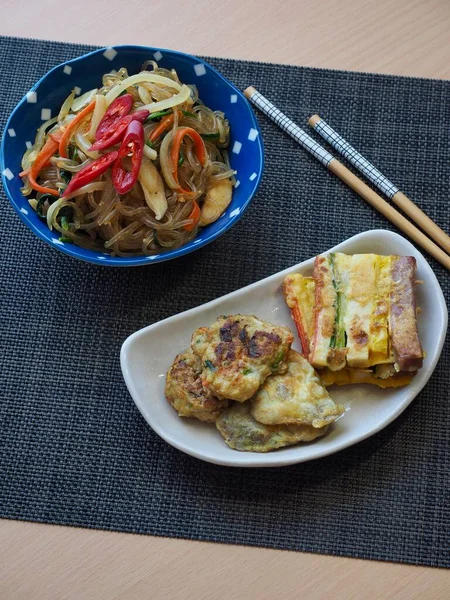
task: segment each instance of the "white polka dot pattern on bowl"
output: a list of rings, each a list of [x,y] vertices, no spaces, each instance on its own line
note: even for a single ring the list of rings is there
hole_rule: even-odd
[[[104,57],[111,61],[116,57],[117,53],[117,52],[114,48],[110,47],[108,48],[107,48],[103,54]]]
[[[239,154],[241,150],[242,146],[242,143],[238,141],[235,141],[233,146],[232,151],[235,154]]]
[[[197,76],[202,76],[206,74],[206,69],[204,64],[201,63],[199,64],[194,65],[194,69]]]
[[[37,105],[28,109],[33,111],[36,116],[40,115],[42,122],[47,121],[57,114],[58,108],[54,107],[50,108],[48,97],[40,87],[35,90],[30,90],[25,97],[26,103]],[[235,139],[230,150],[235,155],[243,155],[246,159],[247,152],[253,153],[255,147],[253,143],[258,139],[259,133],[254,118],[249,124],[250,129],[245,129],[239,132],[240,141]],[[83,82],[82,75],[78,71],[77,62],[72,64],[65,64],[57,70],[61,89],[73,89],[76,96],[80,96],[86,89],[73,84]],[[240,170],[240,180],[235,180],[234,185],[235,189],[241,186],[239,193],[246,192],[249,186],[248,182],[256,182],[258,174],[249,170],[256,167],[246,164]],[[117,73],[112,64],[106,65],[107,61],[113,61],[121,56],[121,48],[117,50],[113,47],[108,47],[98,52],[98,57],[106,72]],[[223,97],[229,108],[225,106],[221,109],[232,116],[234,111],[241,108],[241,94],[231,86]],[[190,64],[191,79],[187,83],[195,83],[195,78],[206,76],[199,86],[208,85],[211,74],[204,63],[194,63]],[[21,129],[17,123],[12,121],[13,127],[6,128],[6,138],[18,138],[21,146],[29,150],[33,147],[33,141],[21,138]],[[14,185],[21,180],[17,174],[21,167],[14,165],[12,170],[3,163],[5,167],[2,172],[7,187]],[[23,206],[14,206],[27,222],[31,215],[35,215],[35,211]],[[221,220],[234,219],[242,214],[242,209],[238,207],[221,216]],[[69,245],[57,234],[50,239],[44,237],[54,245],[60,248]],[[163,52],[156,50],[148,56],[158,62],[170,59]],[[101,255],[93,256],[93,262],[105,262],[109,260],[110,254],[106,252]],[[191,243],[197,245],[203,245],[206,240],[202,237],[198,237]],[[152,262],[161,260],[158,256],[148,256],[148,260]],[[11,145],[18,142],[10,140]],[[233,172],[237,177],[237,169]],[[7,181],[13,182],[7,185]],[[254,126],[250,127],[252,121]]]

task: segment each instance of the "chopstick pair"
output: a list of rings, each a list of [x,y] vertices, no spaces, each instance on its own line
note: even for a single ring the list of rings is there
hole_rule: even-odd
[[[365,183],[355,175],[342,163],[285,115],[253,87],[249,87],[244,92],[245,96],[281,128],[293,138],[322,164],[332,172],[389,220],[449,270],[450,270],[450,256]],[[450,252],[450,237],[430,219],[404,194],[319,117],[315,114],[309,121],[311,126],[339,152],[343,154],[354,166],[362,171],[370,181],[380,189],[431,236]]]

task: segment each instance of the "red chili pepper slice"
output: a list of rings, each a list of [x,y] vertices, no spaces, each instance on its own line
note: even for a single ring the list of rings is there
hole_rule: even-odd
[[[118,157],[114,163],[112,169],[112,179],[114,187],[119,194],[124,194],[131,190],[138,178],[139,172],[141,166],[143,154],[144,140],[144,132],[143,125],[138,121],[132,121],[128,126],[127,130],[118,153]],[[123,159],[127,157],[131,157],[131,171],[128,171],[124,168]]]
[[[85,167],[73,176],[67,187],[65,189],[62,195],[65,196],[74,191],[86,185],[104,173],[114,162],[118,156],[118,151],[113,151],[100,157]]]
[[[130,116],[131,116],[133,120],[137,120],[141,122],[142,123],[147,119],[151,112],[146,109],[142,109],[134,112],[129,115]]]
[[[119,122],[122,117],[127,116],[133,106],[133,97],[129,94],[125,94],[115,99],[111,104],[104,115],[99,124],[96,131],[95,140],[102,138],[106,134],[115,129],[115,125]]]
[[[132,115],[128,115],[121,118],[118,122],[114,124],[113,128],[109,131],[105,132],[103,136],[97,139],[94,143],[89,149],[89,151],[96,151],[105,149],[114,145],[120,142],[128,126],[133,120]]]

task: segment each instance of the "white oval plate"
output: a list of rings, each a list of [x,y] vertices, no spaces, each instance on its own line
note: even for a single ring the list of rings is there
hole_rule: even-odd
[[[336,422],[328,435],[311,443],[289,447],[265,454],[240,452],[230,449],[214,426],[191,419],[181,419],[164,397],[165,374],[177,354],[189,346],[191,334],[197,327],[211,324],[220,314],[254,314],[272,323],[288,326],[296,333],[289,311],[285,304],[281,289],[282,283],[286,275],[293,272],[308,274],[312,272],[314,258],[227,295],[149,326],[131,335],[124,343],[121,350],[121,367],[129,392],[143,416],[156,433],[173,446],[199,459],[221,465],[241,467],[271,467],[288,465],[315,459],[337,452],[371,436],[392,422],[411,402],[427,383],[438,361],[446,335],[448,314],[441,288],[431,268],[419,251],[407,240],[395,233],[383,230],[374,230],[359,234],[341,243],[331,250],[350,254],[367,253],[409,255],[415,256],[417,261],[417,277],[425,283],[417,287],[417,302],[423,311],[419,318],[420,339],[427,354],[423,367],[410,385],[403,388],[384,390],[368,385],[356,385],[329,389],[333,399],[346,407],[346,413]],[[292,347],[299,349],[298,340]]]

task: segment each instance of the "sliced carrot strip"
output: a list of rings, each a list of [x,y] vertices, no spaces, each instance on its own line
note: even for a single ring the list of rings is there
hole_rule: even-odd
[[[81,122],[88,114],[94,110],[95,106],[95,100],[77,114],[75,118],[70,121],[62,135],[59,144],[59,153],[62,158],[67,158],[67,148],[69,144],[71,138],[75,130]]]

